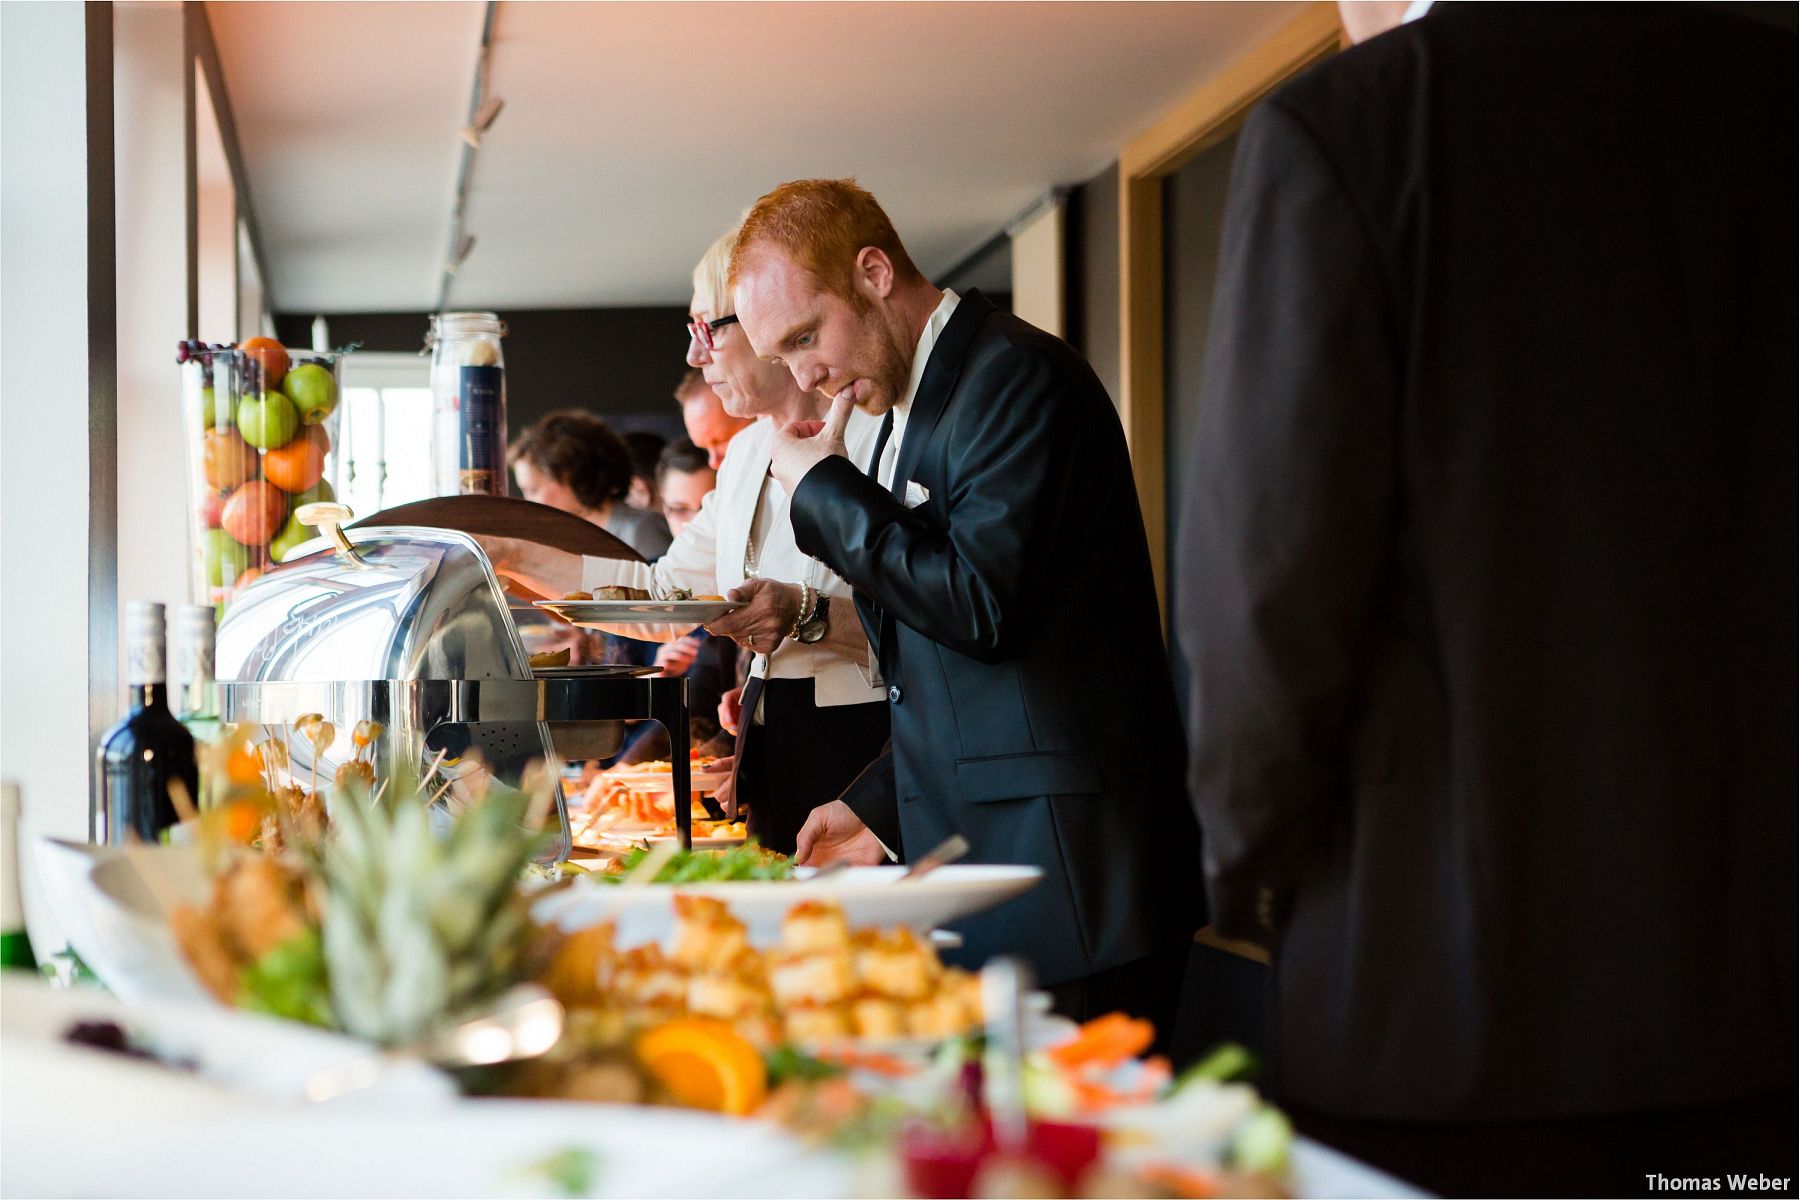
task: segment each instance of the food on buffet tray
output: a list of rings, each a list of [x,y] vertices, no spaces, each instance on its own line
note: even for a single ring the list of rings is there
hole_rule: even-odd
[[[213,808],[229,815],[240,803],[266,806],[279,824],[279,838],[264,837],[263,854],[241,844],[249,838],[220,838],[202,815],[201,844],[212,846],[219,869],[207,904],[178,908],[171,921],[183,955],[210,992],[228,1003],[339,1029],[387,1045],[408,1042],[520,982],[537,965],[527,894],[517,885],[541,843],[550,792],[491,787],[484,799],[451,814],[448,831],[433,831],[424,786],[410,776],[371,794],[358,773],[331,801],[331,820],[308,823],[307,813],[318,797],[295,786],[268,789],[276,769],[287,761],[287,744],[273,737],[254,749],[256,768],[231,767],[224,773],[234,794]],[[320,752],[335,740],[335,729],[315,715],[298,721],[295,731]],[[380,725],[362,721],[350,735],[358,757],[345,765],[374,771],[362,757],[380,737]],[[220,754],[248,761],[241,732],[233,732]],[[388,767],[390,783],[409,773]]]
[[[1237,1047],[1225,1047],[1172,1082],[1165,1063],[1128,1054],[1119,1030],[1142,1023],[1117,1012],[1088,1023],[1059,1044],[1025,1055],[1023,1128],[1011,1134],[989,1114],[987,1078],[1003,1061],[974,1038],[947,1041],[928,1068],[882,1060],[881,1056],[845,1054],[832,1061],[784,1049],[768,1056],[772,1089],[758,1115],[808,1139],[859,1153],[866,1167],[865,1194],[952,1197],[988,1195],[1183,1197],[1289,1195],[1291,1125],[1247,1084],[1234,1081],[1251,1060]]]
[[[626,586],[612,585],[596,588],[591,597],[596,600],[625,601],[647,601],[652,598],[648,590]]]
[[[594,598],[592,593],[584,591],[575,591],[563,595],[562,599],[566,601],[588,601]]]
[[[616,770],[650,774],[668,774],[672,772],[672,762],[668,760],[648,760]],[[706,755],[697,749],[690,751],[690,769],[704,772],[712,769],[717,760],[715,756]]]
[[[577,786],[585,788],[578,808],[569,815],[576,846],[600,850],[605,842],[671,832],[675,829],[675,808],[670,784],[661,780],[671,775],[670,764],[664,760],[588,773]],[[723,822],[711,819],[704,805],[690,795],[690,811],[695,835],[716,838],[742,838],[746,832],[742,821]],[[694,772],[705,773],[717,760],[696,754],[691,760]],[[698,778],[695,793],[708,790]]]
[[[246,854],[235,857],[215,881],[210,902],[204,907],[183,906],[173,912],[170,923],[183,954],[206,989],[224,1003],[318,1025],[331,1025],[330,999],[325,984],[316,902],[305,873],[268,855]]]
[[[532,669],[560,667],[569,665],[571,654],[570,648],[565,647],[557,651],[534,653],[530,655],[529,664]]]
[[[793,879],[794,865],[790,858],[751,842],[724,849],[678,850],[663,862],[652,879],[640,882],[686,884],[707,882],[776,881]],[[642,846],[634,847],[611,862],[604,871],[594,873],[603,882],[622,882],[652,851]]]
[[[933,948],[909,929],[851,931],[840,907],[811,901],[796,905],[783,924],[780,945],[766,951],[750,947],[746,928],[719,899],[678,894],[674,898],[676,926],[672,947],[666,952],[657,942],[616,951],[610,934],[586,933],[579,952],[590,957],[593,986],[578,993],[558,992],[568,1002],[583,1000],[606,1010],[627,1031],[681,1016],[701,1016],[728,1022],[747,1040],[764,1048],[782,1042],[815,1046],[950,1037],[973,1029],[981,1017],[976,977],[941,964]]]

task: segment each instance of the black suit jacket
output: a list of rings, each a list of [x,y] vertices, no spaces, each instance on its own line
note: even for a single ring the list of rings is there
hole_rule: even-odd
[[[893,786],[853,789],[852,799],[871,827],[916,854],[959,831],[972,842],[971,862],[1038,864],[1046,878],[1026,896],[959,924],[967,962],[1022,951],[1048,985],[1126,962],[1192,932],[1199,922],[1197,830],[1182,787],[1184,753],[1143,526],[1121,427],[1101,384],[1076,351],[971,293],[963,297],[931,352],[903,437],[894,480],[917,482],[930,496],[912,510],[844,458],[821,462],[798,485],[790,507],[799,545],[851,582],[891,691],[892,759],[869,775]]]
[[[1550,1116],[1698,1103],[1796,1084],[1795,40],[1713,9],[1453,4],[1323,63],[1263,103],[1245,126],[1234,166],[1192,485],[1183,509],[1178,631],[1195,677],[1193,785],[1206,835],[1215,923],[1274,941],[1278,1085],[1289,1097],[1337,1113],[1398,1117]]]

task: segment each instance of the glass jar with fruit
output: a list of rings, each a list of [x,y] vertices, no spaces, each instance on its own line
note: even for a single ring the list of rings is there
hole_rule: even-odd
[[[237,347],[188,341],[178,345],[188,462],[190,509],[193,514],[193,596],[196,602],[217,605],[222,613],[238,592],[315,532],[294,519],[294,510],[309,501],[334,499],[336,415],[340,393],[339,354],[289,350],[270,337],[254,337]]]
[[[433,487],[436,495],[508,495],[505,371],[501,342],[507,327],[495,314],[486,312],[447,312],[433,315],[425,342],[432,352],[431,376],[434,408]]]

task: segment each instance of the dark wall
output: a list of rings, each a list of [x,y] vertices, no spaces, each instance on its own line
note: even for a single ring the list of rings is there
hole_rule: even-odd
[[[1069,283],[1066,304],[1069,340],[1087,358],[1117,407],[1121,388],[1118,201],[1118,168],[1117,163],[1072,191],[1065,229],[1069,240],[1066,277]]]
[[[583,407],[600,414],[622,430],[650,428],[669,436],[680,433],[680,414],[671,394],[685,368],[687,311],[674,307],[516,310],[499,313],[509,327],[503,346],[506,363],[509,428],[515,434],[546,413],[560,408]],[[326,313],[331,339],[336,346],[358,341],[368,351],[415,352],[423,346],[429,318],[426,313]],[[277,336],[286,344],[309,345],[312,314],[277,314]]]

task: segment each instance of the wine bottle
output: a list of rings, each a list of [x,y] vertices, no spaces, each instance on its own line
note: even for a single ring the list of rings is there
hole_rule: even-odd
[[[0,783],[0,871],[5,873],[0,880],[0,968],[9,969],[36,970],[36,963],[23,915],[20,881],[20,860],[18,847],[19,795],[17,785]]]
[[[197,804],[199,796],[194,738],[170,710],[167,693],[165,606],[148,602],[131,602],[126,607],[126,655],[131,707],[124,718],[104,734],[97,752],[99,829],[89,828],[93,839],[119,845],[135,837],[154,844],[180,818],[169,792],[171,782],[179,782],[191,802]]]
[[[177,611],[177,676],[180,688],[176,711],[181,724],[188,730],[198,746],[209,745],[218,741],[224,731],[218,714],[217,691],[214,670],[216,633],[215,626],[215,610],[211,605],[182,604]]]

